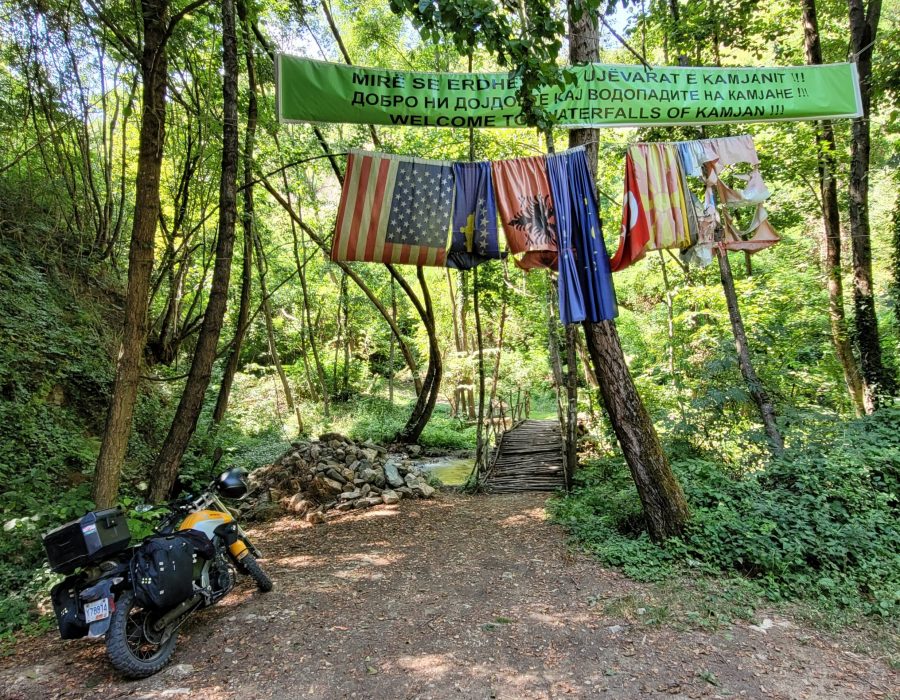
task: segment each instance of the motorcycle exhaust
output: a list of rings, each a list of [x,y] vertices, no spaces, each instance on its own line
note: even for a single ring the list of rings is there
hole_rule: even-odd
[[[158,632],[162,631],[173,621],[192,608],[200,601],[202,596],[198,593],[191,598],[187,599],[171,610],[166,613],[153,624],[153,629]]]

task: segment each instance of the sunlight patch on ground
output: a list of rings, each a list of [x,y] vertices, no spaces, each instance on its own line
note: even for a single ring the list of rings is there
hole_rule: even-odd
[[[453,667],[457,665],[451,654],[424,654],[417,656],[402,656],[398,658],[396,662],[399,667],[406,671],[412,671],[425,678],[434,679],[439,679],[446,675]]]
[[[545,522],[548,518],[546,511],[543,507],[536,507],[525,510],[521,513],[510,516],[498,522],[500,527],[516,527],[535,522]]]
[[[531,612],[522,616],[522,617],[547,626],[554,627],[570,627],[574,625],[582,624],[586,625],[593,622],[592,616],[585,614],[576,614],[569,611],[562,613]]]
[[[342,565],[371,566],[388,566],[402,559],[403,555],[398,553],[390,554],[369,551],[351,554],[337,555],[301,555],[273,558],[272,562],[290,569],[317,568],[332,568],[335,564]]]
[[[394,517],[399,515],[399,506],[395,505],[388,506],[386,505],[366,509],[360,513],[352,513],[353,519],[366,520],[390,517]]]
[[[248,535],[252,538],[256,537],[262,539],[265,537],[271,537],[272,534],[289,532],[306,529],[314,526],[299,518],[285,517],[248,529],[244,528]]]

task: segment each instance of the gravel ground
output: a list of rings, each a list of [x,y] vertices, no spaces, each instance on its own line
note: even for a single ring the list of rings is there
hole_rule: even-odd
[[[666,624],[646,624],[606,601],[639,598],[647,588],[568,550],[562,529],[545,521],[543,495],[471,496],[445,493],[433,501],[409,501],[347,514],[316,527],[286,517],[257,527],[250,532],[267,557],[262,563],[275,582],[275,591],[260,595],[246,581],[220,604],[195,616],[182,632],[171,666],[153,678],[135,682],[123,681],[106,665],[102,643],[63,642],[51,635],[23,641],[12,656],[0,660],[0,698],[194,698],[254,700],[268,698],[417,698],[498,698],[507,699],[609,697],[836,699],[900,698],[900,678],[881,661],[857,652],[849,639],[831,639],[787,618],[771,615],[757,625],[741,621],[709,630]]]

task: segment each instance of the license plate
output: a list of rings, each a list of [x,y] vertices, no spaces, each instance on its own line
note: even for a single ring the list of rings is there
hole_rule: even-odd
[[[109,598],[103,598],[103,599],[85,604],[84,610],[86,623],[89,623],[107,618],[111,614],[110,606],[110,602]]]

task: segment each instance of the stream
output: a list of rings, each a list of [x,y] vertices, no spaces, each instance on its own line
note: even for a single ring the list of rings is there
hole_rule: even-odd
[[[450,486],[456,486],[464,484],[474,465],[474,457],[460,457],[449,456],[431,458],[415,465],[418,470],[430,473],[437,477],[444,484]]]

